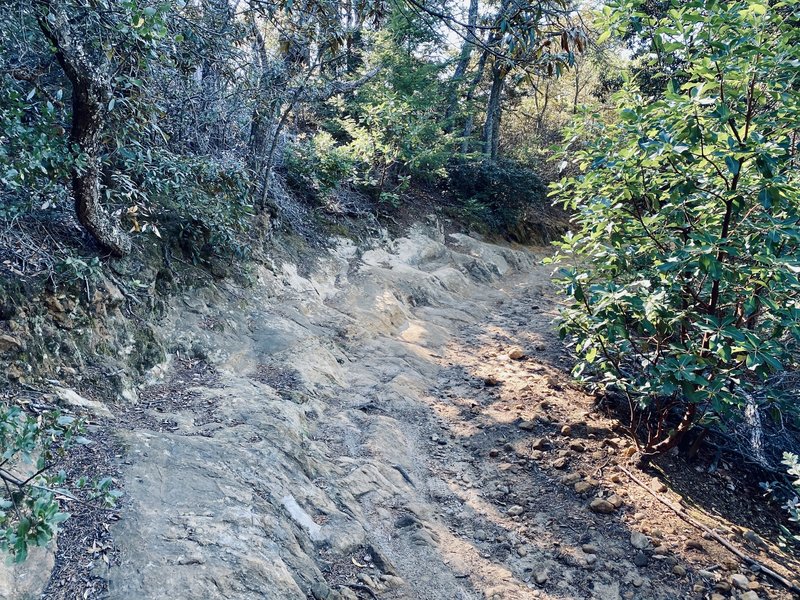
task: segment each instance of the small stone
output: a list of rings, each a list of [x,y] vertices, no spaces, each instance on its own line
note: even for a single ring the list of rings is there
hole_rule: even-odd
[[[572,428],[568,425],[564,425],[561,429],[560,431],[561,435],[566,436],[570,436],[572,432]]]
[[[579,494],[583,494],[587,493],[592,490],[594,486],[590,482],[586,481],[578,481],[574,486],[575,492]]]
[[[649,560],[648,555],[642,551],[638,551],[634,556],[633,563],[638,567],[643,567],[647,565]]]
[[[552,463],[553,468],[561,470],[565,468],[568,464],[569,461],[567,457],[562,457],[557,459]]]
[[[55,395],[63,402],[74,408],[83,409],[102,417],[114,418],[111,412],[104,404],[94,400],[89,400],[81,396],[71,389],[55,386]]]
[[[396,588],[402,587],[404,584],[404,580],[400,577],[392,575],[385,574],[381,576],[381,580],[385,585],[387,587],[391,589]]]
[[[760,536],[753,531],[747,528],[742,535],[747,542],[753,546],[759,548],[764,549],[768,549],[768,546]]]
[[[521,347],[513,347],[508,353],[509,358],[513,360],[519,360],[525,358],[526,355],[524,351]]]
[[[535,438],[531,443],[531,448],[535,450],[541,450],[547,447],[548,443],[546,439],[542,438]]]
[[[597,546],[593,544],[583,544],[582,547],[582,551],[587,554],[597,554],[598,552]]]
[[[311,594],[315,600],[327,600],[331,595],[331,589],[326,583],[322,582],[318,582],[311,586]]]
[[[499,385],[500,381],[495,376],[489,375],[491,376],[484,377],[483,381],[485,386],[488,387],[494,387]]]
[[[623,482],[623,478],[618,474],[613,474],[610,478],[612,482],[616,484],[620,484]]]
[[[597,560],[597,556],[594,554],[587,554],[585,558],[587,565],[593,565]]]
[[[524,511],[523,507],[519,505],[514,505],[509,508],[507,512],[508,516],[517,516],[521,515]]]
[[[705,547],[703,543],[698,540],[693,540],[691,539],[686,541],[685,546],[686,550],[694,549],[705,552]]]
[[[538,423],[534,420],[528,421],[523,420],[520,424],[519,422],[519,428],[523,430],[532,430],[536,428],[537,424]]]
[[[724,596],[720,594],[715,592],[716,593],[712,593],[710,597],[710,600],[726,600]]]
[[[612,503],[607,500],[600,498],[596,498],[589,504],[589,509],[593,512],[603,514],[609,514],[614,512],[617,508]]]
[[[9,335],[0,335],[0,353],[5,352],[11,349],[16,350],[24,350],[24,344],[18,339]]]
[[[698,575],[706,579],[715,580],[719,577],[717,574],[713,572],[705,570],[700,570],[699,572],[698,570]]]
[[[619,508],[623,505],[623,501],[622,500],[617,494],[612,494],[614,495],[609,496],[608,500],[614,507],[618,509]]]
[[[517,548],[517,552],[520,557],[524,557],[528,555],[528,550],[526,546],[520,546]]]
[[[536,583],[540,585],[546,583],[548,579],[548,576],[546,571],[537,571],[534,577],[536,582]]]
[[[576,441],[572,441],[569,445],[570,449],[576,452],[582,453],[585,452],[585,446],[582,442],[575,440]]]
[[[631,584],[635,587],[640,587],[643,585],[644,581],[642,577],[638,575],[634,575],[631,580]]]
[[[636,454],[637,450],[635,446],[630,446],[623,451],[623,455],[627,457],[631,457],[635,454]]]
[[[748,584],[748,588],[751,590],[758,590],[761,588],[761,584],[757,581],[750,581]]]
[[[651,486],[651,489],[656,492],[661,493],[667,492],[668,490],[667,486],[662,482],[656,479],[654,479]]]
[[[731,582],[736,588],[745,590],[750,588],[748,586],[749,582],[748,578],[744,575],[739,573],[735,573],[737,574],[732,575],[730,579]]]
[[[682,577],[686,575],[686,569],[683,565],[676,564],[672,569],[672,573],[677,576]]]
[[[760,598],[758,594],[754,591],[748,591],[739,596],[740,600],[760,600]]]
[[[630,538],[630,542],[633,547],[640,550],[647,548],[649,544],[649,540],[647,536],[642,533],[637,531],[633,531]]]
[[[500,454],[500,450],[496,449],[491,449],[489,452],[489,456],[493,458],[499,456]]]
[[[659,556],[666,556],[669,552],[667,546],[662,545],[658,545],[653,551],[654,555]]]
[[[580,473],[570,473],[560,478],[560,482],[565,485],[571,485],[581,480],[582,477]]]
[[[732,588],[731,584],[727,581],[719,581],[715,584],[714,588],[719,591],[724,592],[729,592]]]

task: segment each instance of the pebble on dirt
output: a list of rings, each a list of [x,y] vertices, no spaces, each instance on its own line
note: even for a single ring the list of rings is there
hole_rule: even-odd
[[[508,353],[509,358],[513,360],[520,360],[526,357],[525,351],[520,347],[515,347],[510,349]]]
[[[592,512],[604,514],[609,514],[614,512],[617,508],[611,502],[605,499],[600,498],[596,498],[590,503],[589,508]]]

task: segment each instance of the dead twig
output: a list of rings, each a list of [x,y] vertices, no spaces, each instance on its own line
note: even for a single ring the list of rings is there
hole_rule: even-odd
[[[625,473],[632,481],[644,489],[657,500],[671,510],[687,523],[704,532],[750,566],[769,576],[790,590],[796,593],[800,592],[800,587],[753,558],[738,549],[730,542],[705,525],[696,520],[690,516],[681,508],[676,506],[660,496],[632,474],[630,471],[620,465],[619,469]]]

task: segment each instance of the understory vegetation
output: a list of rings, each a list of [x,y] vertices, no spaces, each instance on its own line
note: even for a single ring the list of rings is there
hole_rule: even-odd
[[[623,405],[628,430],[645,459],[670,451],[701,431],[718,436],[722,446],[755,462],[775,478],[769,493],[788,510],[788,527],[798,526],[798,480],[797,444],[800,324],[800,185],[797,162],[800,115],[800,0],[610,1],[597,5],[563,0],[328,2],[321,0],[0,0],[5,18],[0,24],[0,287],[21,297],[34,288],[55,296],[66,288],[99,319],[94,298],[110,280],[137,303],[135,291],[169,288],[172,259],[203,268],[218,276],[268,253],[270,234],[308,228],[347,234],[352,223],[437,213],[467,229],[521,243],[544,243],[565,233],[554,259],[567,303],[558,326],[578,358],[574,375]],[[49,542],[70,501],[111,503],[116,495],[112,480],[71,480],[55,466],[73,443],[86,443],[77,420],[66,414],[31,412],[8,396],[0,413],[0,547],[22,561],[29,546]],[[29,385],[23,374],[32,358],[9,324],[21,311],[5,292],[0,299],[0,351],[7,385]],[[151,286],[120,266],[130,255],[166,263]]]
[[[564,159],[575,163],[580,174],[553,184],[552,192],[573,214],[574,230],[565,236],[555,260],[567,264],[561,271],[561,282],[571,302],[562,314],[561,330],[574,346],[580,360],[574,372],[590,384],[626,398],[630,420],[629,428],[645,459],[671,450],[698,426],[717,432],[733,447],[737,427],[757,431],[737,450],[763,467],[777,469],[783,448],[768,441],[798,424],[797,366],[800,337],[800,179],[797,172],[800,75],[798,2],[683,2],[649,15],[636,2],[610,2],[604,9],[610,33],[634,36],[640,45],[646,88],[635,70],[613,98],[619,109],[613,121],[588,113],[568,129]],[[796,520],[796,491],[785,485],[789,510]]]

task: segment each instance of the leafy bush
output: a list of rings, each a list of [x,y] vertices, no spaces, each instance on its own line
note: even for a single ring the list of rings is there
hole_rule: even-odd
[[[452,166],[449,172],[451,188],[462,204],[464,216],[476,223],[480,223],[490,230],[508,233],[514,230],[519,220],[524,218],[526,211],[540,207],[544,209],[546,205],[547,189],[536,172],[522,164],[512,161],[486,161],[458,163]]]
[[[792,487],[794,488],[794,495],[787,503],[786,508],[790,516],[790,521],[800,524],[800,460],[796,454],[785,452],[783,463],[787,468],[787,472],[791,480]]]
[[[0,219],[8,219],[35,206],[39,208],[46,207],[66,195],[64,184],[68,179],[71,161],[67,146],[64,142],[64,127],[51,100],[40,97],[35,88],[29,91],[7,75],[0,78]],[[63,91],[59,90],[52,101],[59,101]]]
[[[214,255],[247,256],[247,246],[239,240],[248,227],[254,209],[248,197],[250,181],[245,169],[240,163],[207,157],[190,157],[178,155],[166,150],[150,149],[143,151],[137,146],[119,148],[116,153],[118,162],[109,169],[110,184],[105,190],[110,203],[127,207],[126,215],[132,231],[153,233],[161,238],[161,227],[166,227],[177,243],[196,261],[203,261]]]
[[[374,60],[383,67],[377,75],[346,100],[340,97],[329,99],[325,109],[329,116],[319,132],[291,147],[286,161],[289,175],[293,183],[317,195],[324,195],[342,184],[350,185],[382,201],[398,204],[411,179],[428,183],[438,183],[446,178],[446,166],[453,154],[453,136],[444,132],[439,111],[444,95],[439,77],[446,64],[426,61],[413,52],[409,40],[413,39],[422,44],[431,34],[427,28],[420,29],[410,24],[401,11],[392,16],[387,29],[374,34]]]
[[[293,186],[315,195],[324,194],[337,188],[342,182],[353,179],[356,167],[355,160],[346,147],[337,144],[332,135],[326,131],[321,131],[311,136],[300,136],[297,141],[287,147],[285,161],[289,181]]]
[[[90,487],[86,478],[69,482],[64,471],[51,472],[60,457],[75,443],[89,443],[80,435],[84,425],[73,417],[53,412],[36,416],[24,413],[17,405],[0,406],[0,447],[3,451],[0,466],[0,534],[0,550],[7,552],[17,563],[25,560],[30,546],[43,546],[52,539],[59,524],[69,518],[69,514],[61,512],[58,497],[74,498],[73,492],[89,486],[89,492],[84,494],[84,500],[94,500],[101,504],[112,505],[120,493],[112,489],[112,480],[108,477]]]
[[[780,404],[781,395],[764,384],[772,373],[797,367],[800,332],[800,187],[798,178],[796,129],[800,114],[797,91],[800,83],[800,30],[797,26],[797,0],[764,4],[751,0],[731,2],[689,1],[657,18],[637,12],[638,2],[622,0],[612,3],[613,13],[626,21],[631,13],[641,20],[641,39],[653,41],[652,53],[669,52],[680,58],[683,69],[656,102],[643,98],[632,82],[618,95],[619,121],[603,127],[590,117],[572,131],[573,139],[586,139],[585,132],[599,125],[603,131],[582,149],[565,155],[579,165],[581,174],[553,186],[553,194],[575,213],[574,230],[560,243],[561,283],[572,302],[563,312],[560,327],[580,357],[575,373],[597,385],[621,391],[629,400],[633,427],[641,423],[647,434],[641,449],[645,456],[669,450],[695,423],[741,416],[746,405]]]

